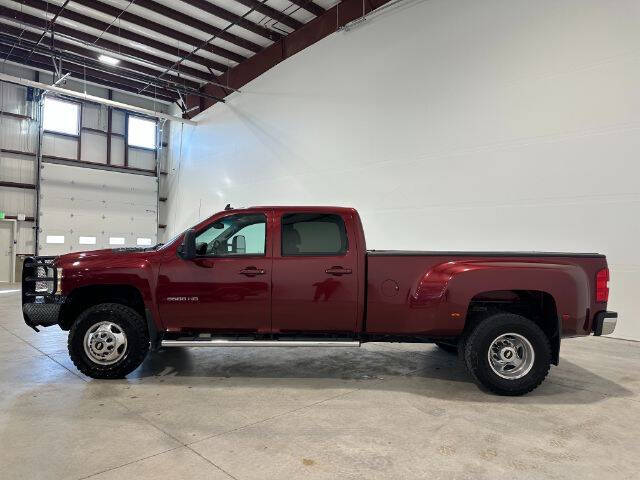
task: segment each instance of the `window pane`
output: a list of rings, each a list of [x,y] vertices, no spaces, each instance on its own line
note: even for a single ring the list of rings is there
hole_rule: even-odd
[[[62,244],[66,241],[64,236],[56,235],[47,235],[46,238],[46,243],[51,244]]]
[[[339,215],[308,213],[282,215],[282,255],[335,255],[344,254],[347,250],[348,244],[345,226],[343,220]]]
[[[151,238],[147,238],[141,237],[142,238],[137,238],[136,244],[139,246],[151,246],[151,242],[152,242]]]
[[[79,244],[84,245],[95,245],[96,243],[96,237],[94,236],[80,236],[79,239]]]
[[[226,217],[219,221],[214,223],[196,237],[196,251],[199,256],[225,256],[248,255],[265,255],[266,227],[266,216],[262,214],[240,214]]]
[[[152,149],[156,149],[156,122],[152,120],[130,115],[128,125],[128,145]]]
[[[44,101],[43,124],[43,130],[74,135],[78,135],[79,131],[79,104],[60,100],[47,96]]]
[[[123,237],[109,237],[109,244],[112,245],[124,245],[125,243],[125,238]]]

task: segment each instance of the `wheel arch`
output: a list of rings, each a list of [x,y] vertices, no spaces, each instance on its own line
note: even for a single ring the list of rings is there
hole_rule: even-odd
[[[532,289],[528,290],[506,290],[489,290],[477,293],[470,300],[465,321],[464,332],[468,333],[478,322],[491,315],[498,312],[504,312],[518,314],[534,322],[541,328],[548,338],[552,349],[552,363],[557,366],[559,362],[560,343],[562,334],[562,326],[555,298],[549,291]]]
[[[125,284],[100,284],[79,287],[75,289],[68,295],[66,300],[62,307],[59,320],[60,327],[64,330],[69,330],[78,316],[85,310],[90,307],[102,303],[116,303],[128,306],[132,308],[144,318],[147,316],[145,310],[145,305],[142,293],[137,287]]]

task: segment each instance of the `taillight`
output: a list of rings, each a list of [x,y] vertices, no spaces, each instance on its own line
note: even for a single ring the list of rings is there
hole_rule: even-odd
[[[599,271],[596,276],[596,302],[608,302],[609,290],[608,286],[609,276],[609,272],[608,268],[604,268]]]

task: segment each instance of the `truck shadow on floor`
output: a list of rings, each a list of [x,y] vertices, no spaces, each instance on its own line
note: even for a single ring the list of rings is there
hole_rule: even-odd
[[[473,382],[455,355],[446,353],[429,344],[409,349],[385,345],[370,345],[358,349],[336,348],[332,349],[304,348],[283,349],[225,348],[194,349],[184,348],[169,348],[151,354],[139,369],[128,377],[149,381],[159,381],[192,386],[199,385],[212,385],[217,378],[232,379],[234,385],[251,387],[296,388],[347,388],[403,391],[428,397],[462,401],[497,401],[501,403],[568,404],[594,403],[610,397],[634,397],[634,392],[615,382],[565,359],[561,359],[560,366],[552,368],[547,380],[535,391],[524,397],[501,397],[481,391]]]

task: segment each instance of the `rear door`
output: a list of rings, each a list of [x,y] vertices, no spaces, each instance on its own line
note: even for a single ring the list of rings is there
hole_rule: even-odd
[[[338,333],[352,336],[357,329],[358,267],[356,241],[353,232],[353,220],[350,215],[316,211],[304,212],[276,211],[273,273],[272,280],[272,328],[274,333]]]

